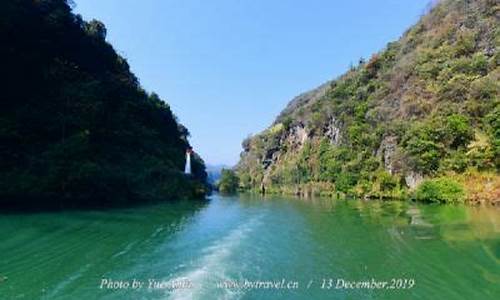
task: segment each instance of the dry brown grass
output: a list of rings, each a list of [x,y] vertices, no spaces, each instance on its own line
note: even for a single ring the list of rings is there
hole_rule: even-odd
[[[498,206],[500,205],[500,174],[492,172],[485,172],[469,171],[460,176],[460,180],[464,186],[466,193],[466,201],[471,204],[475,205],[484,204],[488,204]]]

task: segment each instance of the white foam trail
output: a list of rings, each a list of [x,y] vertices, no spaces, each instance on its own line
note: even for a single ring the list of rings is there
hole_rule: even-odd
[[[228,264],[225,260],[231,255],[241,242],[259,223],[260,217],[255,217],[248,222],[243,224],[232,230],[223,238],[214,242],[212,246],[206,248],[203,252],[207,254],[202,256],[196,268],[170,280],[170,282],[174,282],[182,280],[187,280],[193,284],[193,288],[177,289],[172,290],[169,299],[178,300],[207,299],[206,292],[213,294],[216,282],[224,281],[229,279],[226,275]],[[237,299],[242,296],[241,291],[234,291],[221,289],[217,289],[216,292],[221,292],[225,294],[220,299]]]
[[[80,268],[71,275],[69,276],[64,280],[60,282],[48,293],[41,298],[45,299],[53,299],[57,296],[59,292],[63,290],[70,284],[81,277],[91,266],[91,264],[87,264]]]
[[[122,251],[120,251],[112,256],[112,258],[115,258],[123,255],[129,252],[136,243],[137,242],[133,242],[129,243]]]

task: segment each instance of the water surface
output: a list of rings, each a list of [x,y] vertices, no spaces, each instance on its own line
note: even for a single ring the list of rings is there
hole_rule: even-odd
[[[185,201],[135,208],[100,211],[75,211],[60,213],[0,214],[0,281],[0,299],[500,299],[500,209],[482,207],[417,205],[406,202],[368,202],[353,200],[266,198],[255,196],[223,197],[215,195],[205,202]],[[344,282],[388,282],[385,288],[340,288]]]

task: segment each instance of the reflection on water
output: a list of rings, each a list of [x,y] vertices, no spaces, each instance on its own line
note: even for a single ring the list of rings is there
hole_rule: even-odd
[[[267,197],[263,198],[257,195],[242,195],[238,197],[221,197],[216,195],[206,202],[178,202],[121,210],[5,215],[0,217],[0,278],[7,277],[0,285],[0,298],[7,299],[307,299],[498,299],[500,295],[500,210],[488,207],[418,205],[408,202],[395,202]],[[329,278],[349,280],[389,280],[393,278],[413,279],[417,284],[411,289],[380,290],[360,289],[321,289],[321,282]],[[217,283],[283,279],[297,281],[301,288],[292,290],[217,288]],[[103,278],[111,280],[143,280],[147,287],[135,290],[98,288]],[[148,278],[169,284],[185,280],[193,285],[186,289],[147,288]]]

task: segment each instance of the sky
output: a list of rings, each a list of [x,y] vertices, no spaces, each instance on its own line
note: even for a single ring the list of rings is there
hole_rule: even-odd
[[[74,0],[74,10],[86,20],[99,19],[106,25],[108,42],[126,59],[143,87],[149,92],[155,92],[168,103],[179,120],[191,133],[190,142],[207,164],[234,165],[238,161],[243,139],[268,127],[292,98],[342,74],[362,57],[367,58],[384,48],[387,43],[398,39],[408,27],[416,23],[427,7],[429,0],[266,0]]]

